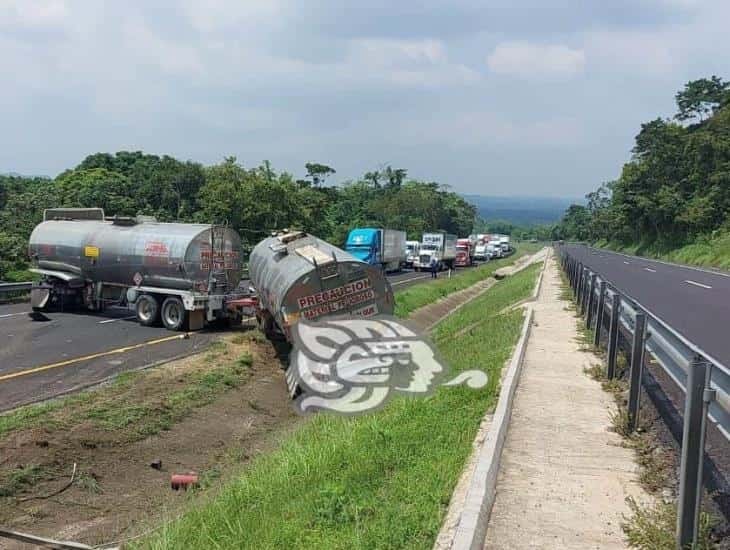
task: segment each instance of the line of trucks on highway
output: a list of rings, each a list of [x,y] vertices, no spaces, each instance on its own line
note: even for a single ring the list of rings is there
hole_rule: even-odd
[[[248,262],[250,282],[242,283],[241,237],[230,227],[208,224],[162,223],[147,217],[105,217],[102,209],[46,209],[43,220],[32,232],[29,244],[32,272],[40,276],[31,289],[31,305],[35,311],[76,308],[99,312],[111,305],[132,309],[141,325],[163,325],[170,330],[197,330],[210,323],[225,324],[253,315],[267,336],[289,339],[290,328],[301,319],[313,319],[340,314],[367,316],[394,313],[394,295],[385,273],[411,265],[415,270],[430,269],[435,261],[438,269],[472,265],[475,261],[504,256],[512,251],[508,236],[479,234],[460,239],[443,231],[424,233],[421,241],[406,241],[405,231],[375,228],[356,228],[349,233],[343,250],[303,231],[283,231],[262,240],[251,251]]]

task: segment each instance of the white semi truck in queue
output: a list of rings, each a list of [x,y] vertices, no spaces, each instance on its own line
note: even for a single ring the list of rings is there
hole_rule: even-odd
[[[456,246],[457,236],[443,231],[423,233],[418,261],[414,263],[414,267],[417,271],[430,269],[432,258],[437,262],[438,270],[453,269],[456,256]]]

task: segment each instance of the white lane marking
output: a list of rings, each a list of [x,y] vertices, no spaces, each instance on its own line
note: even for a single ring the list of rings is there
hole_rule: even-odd
[[[99,324],[105,324],[114,322],[118,321],[135,319],[137,315],[135,315],[126,317],[121,318],[109,319],[103,321],[99,321]],[[251,317],[243,318],[242,321],[243,322],[255,319],[255,315]]]
[[[707,285],[690,280],[685,280],[684,282],[692,285],[706,289],[712,289],[712,286]]]
[[[627,265],[628,265],[631,263],[627,261],[622,262]]]
[[[404,280],[392,283],[391,282],[391,286],[396,286],[400,284],[404,284],[409,282],[426,278],[430,277],[430,275],[425,275],[418,277],[414,277]]]
[[[644,270],[645,270],[652,273],[656,273],[656,270],[651,268],[645,267]]]
[[[16,313],[6,314],[0,315],[0,319],[23,315],[27,315],[31,312],[18,312],[20,313]]]
[[[131,315],[133,316],[129,316],[120,318],[108,319],[103,321],[99,321],[99,324],[105,324],[123,320],[128,320],[135,319],[137,315]]]

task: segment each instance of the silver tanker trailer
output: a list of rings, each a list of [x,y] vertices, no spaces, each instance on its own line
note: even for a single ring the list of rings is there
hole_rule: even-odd
[[[236,309],[227,307],[227,302],[239,296],[233,294],[238,285],[241,273],[240,236],[228,227],[204,224],[159,223],[149,218],[105,218],[102,209],[49,209],[44,212],[44,221],[35,228],[30,236],[29,253],[34,267],[30,270],[42,276],[31,291],[31,305],[36,310],[57,307],[77,306],[100,312],[108,304],[124,305],[134,310],[141,325],[152,325],[161,322],[169,330],[182,330],[188,322],[190,330],[200,329],[207,322],[230,319],[240,316]]]
[[[300,319],[315,319],[332,315],[346,315],[371,316],[379,314],[392,314],[394,309],[394,296],[390,285],[380,267],[368,264],[320,239],[302,232],[291,232],[265,239],[256,245],[250,254],[249,263],[250,280],[257,292],[258,304],[256,315],[260,326],[269,337],[282,336],[288,339],[289,328]]]

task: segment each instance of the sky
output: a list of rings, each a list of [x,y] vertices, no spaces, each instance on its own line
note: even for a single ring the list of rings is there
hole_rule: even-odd
[[[619,174],[642,122],[675,114],[674,95],[687,81],[715,74],[729,79],[730,42],[727,38],[730,4],[727,0],[357,0],[179,0],[107,2],[96,0],[0,0],[0,172],[55,175],[93,153],[138,150],[211,164],[232,155],[249,168],[268,158],[276,169],[303,176],[305,161],[325,163],[336,169],[335,181],[350,180],[387,164],[408,169],[409,176],[450,185],[455,191],[487,195],[581,196]]]

